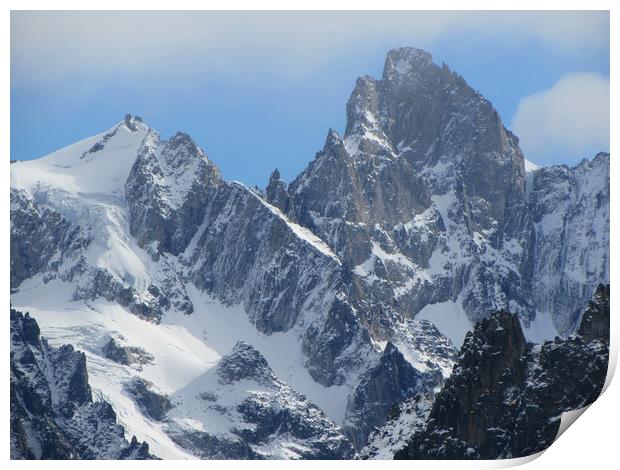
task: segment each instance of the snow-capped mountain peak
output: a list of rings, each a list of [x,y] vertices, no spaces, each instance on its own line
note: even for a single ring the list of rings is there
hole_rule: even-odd
[[[124,184],[136,158],[139,149],[144,139],[152,130],[143,123],[132,118],[129,122],[129,127],[124,120],[106,131],[66,147],[40,159],[17,162],[11,166],[11,187],[22,189],[35,196],[46,187],[74,194],[98,193],[119,196],[124,192]]]

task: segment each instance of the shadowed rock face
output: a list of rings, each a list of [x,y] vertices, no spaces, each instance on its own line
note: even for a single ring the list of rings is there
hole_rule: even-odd
[[[286,183],[281,179],[279,170],[275,168],[270,177],[269,182],[265,190],[265,196],[267,201],[274,206],[278,208],[285,213],[288,211],[289,201],[288,194],[286,188]]]
[[[268,384],[276,380],[275,376],[264,357],[255,349],[250,345],[243,341],[239,341],[234,347],[230,354],[222,358],[219,363],[217,369],[217,373],[220,380],[224,383],[233,383],[242,380],[251,380],[259,383]]]
[[[168,252],[176,256],[185,249],[203,220],[204,214],[203,208],[221,183],[219,171],[189,136],[180,132],[167,141],[163,141],[153,131],[147,135],[126,182],[126,198],[129,203],[131,233],[135,236],[142,248],[155,243],[155,252]]]
[[[585,343],[589,343],[597,339],[603,339],[609,341],[610,315],[610,284],[606,285],[600,284],[597,289],[593,298],[589,303],[583,314],[580,326],[577,333]]]
[[[28,315],[11,309],[11,422],[10,427],[11,459],[151,459],[147,444],[138,442],[134,436],[130,443],[125,440],[123,427],[116,423],[116,415],[109,403],[102,401],[94,402],[88,380],[85,354],[75,351],[71,345],[64,345],[59,348],[50,347],[45,339],[41,339],[38,324]]]
[[[433,376],[421,373],[412,366],[392,343],[388,342],[378,364],[366,373],[349,400],[345,417],[345,429],[355,444],[357,448],[361,448],[366,442],[369,433],[376,427],[384,423],[390,410],[395,406],[413,396],[437,386],[441,386],[443,382],[441,373],[437,371]]]
[[[400,459],[453,459],[474,458],[489,459],[523,457],[546,449],[557,436],[562,412],[583,408],[592,403],[601,393],[607,373],[609,340],[609,287],[601,285],[586,312],[580,330],[584,334],[547,342],[541,345],[525,344],[517,317],[501,312],[479,323],[473,332],[467,336],[453,374],[437,397],[424,429],[414,435],[406,447],[395,455]]]

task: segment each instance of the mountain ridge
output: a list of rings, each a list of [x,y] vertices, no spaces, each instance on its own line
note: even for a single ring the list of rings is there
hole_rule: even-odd
[[[170,444],[166,429],[184,421],[180,414],[162,424],[146,418],[136,402],[123,395],[126,385],[144,379],[168,396],[211,369],[242,338],[267,359],[277,377],[324,410],[360,449],[373,427],[413,393],[429,398],[450,374],[461,340],[476,322],[503,308],[517,314],[528,335],[537,333],[544,339],[575,330],[581,310],[598,282],[609,281],[609,154],[574,168],[544,167],[527,172],[517,138],[505,128],[491,104],[446,66],[435,65],[427,52],[406,48],[389,52],[382,78],[360,77],[347,105],[347,128],[343,137],[330,129],[324,147],[301,174],[287,185],[275,170],[263,192],[222,178],[216,166],[188,135],[180,132],[166,140],[136,116],[128,115],[112,129],[35,161],[11,164],[11,301],[36,315],[48,332],[75,342],[87,351],[96,383],[105,388],[104,367],[118,367],[119,381],[106,389],[114,406],[124,409],[124,424],[139,437],[155,435],[173,451],[184,457],[196,451],[195,444]],[[136,321],[146,321],[145,330],[173,344],[181,338],[191,346],[169,356],[191,365],[181,378],[167,375],[160,370],[167,359],[155,351],[152,343],[132,330]],[[101,347],[117,337],[126,351],[143,351],[144,364],[113,363]],[[355,397],[374,396],[373,413],[366,412]],[[396,364],[411,381],[385,371]],[[385,377],[384,389],[375,394],[376,377]],[[596,261],[580,270],[584,252]],[[276,346],[286,345],[289,357],[279,357]],[[234,454],[249,457],[249,448],[241,446]],[[536,254],[545,252],[545,262],[536,263]],[[80,321],[67,313],[71,311],[82,312]],[[551,225],[540,221],[557,219],[563,224]],[[584,229],[595,222],[596,235]],[[330,394],[337,405],[328,411]],[[140,318],[127,320],[127,311]]]

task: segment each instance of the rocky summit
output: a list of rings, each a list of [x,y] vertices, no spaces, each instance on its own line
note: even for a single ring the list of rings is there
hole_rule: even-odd
[[[31,312],[48,341],[41,351],[72,344],[66,360],[77,364],[96,396],[101,396],[127,434],[149,444],[149,454],[162,458],[389,458],[424,429],[424,445],[407,457],[442,456],[517,456],[538,448],[507,433],[489,436],[478,422],[457,412],[462,400],[505,431],[507,420],[521,416],[502,411],[509,394],[508,385],[487,396],[486,388],[500,380],[518,390],[555,354],[577,367],[596,363],[604,347],[597,341],[605,327],[599,318],[597,285],[609,283],[609,154],[600,154],[573,167],[559,165],[527,170],[517,136],[506,129],[493,105],[448,66],[435,64],[430,54],[414,47],[389,50],[381,78],[359,77],[346,106],[345,133],[329,130],[323,147],[297,177],[287,184],[275,169],[264,190],[225,180],[206,152],[182,131],[166,139],[139,117],[128,114],[112,128],[39,159],[11,163],[11,301],[14,308]],[[27,426],[15,424],[11,439],[26,457],[122,455],[94,446],[89,450],[58,434],[44,452]],[[559,404],[549,408],[555,415],[587,399],[568,369],[540,375],[541,385],[565,392]],[[57,395],[47,415],[91,406],[83,386],[84,397]],[[37,390],[56,390],[50,374],[40,373]],[[432,439],[451,430],[447,448],[438,451]],[[463,397],[458,386],[474,379],[478,388]],[[24,394],[23,409],[38,402]],[[115,451],[125,447],[117,430]]]

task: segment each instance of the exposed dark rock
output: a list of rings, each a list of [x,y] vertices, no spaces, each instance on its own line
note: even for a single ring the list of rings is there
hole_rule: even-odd
[[[274,206],[286,213],[288,209],[289,200],[285,182],[280,179],[280,173],[278,169],[275,169],[271,175],[265,192],[267,201]]]
[[[78,284],[73,295],[73,300],[95,300],[102,297],[109,301],[118,303],[120,305],[127,308],[134,314],[146,320],[157,322],[161,319],[163,312],[158,302],[153,299],[148,299],[143,296],[134,288],[126,285],[117,279],[107,270],[99,268],[94,268],[89,270],[87,278],[88,282]]]
[[[143,414],[148,417],[157,421],[162,421],[165,417],[166,413],[172,408],[172,404],[167,396],[155,390],[153,384],[145,380],[135,376],[132,380],[124,385],[124,389],[128,392]]]
[[[392,459],[395,453],[402,448],[402,443],[409,441],[414,434],[423,430],[434,400],[434,392],[421,395],[417,395],[391,408],[386,421],[379,427],[373,430],[369,435],[367,444],[357,452],[355,458],[360,460],[377,459],[385,460]]]
[[[216,436],[204,432],[193,430],[184,430],[180,432],[173,430],[168,433],[176,443],[185,449],[190,450],[193,454],[205,459],[216,460],[256,460],[262,458],[253,452],[250,446],[244,441],[240,439],[232,439],[224,437]]]
[[[368,365],[368,361],[373,355],[370,346],[370,337],[367,331],[360,326],[355,316],[355,312],[349,301],[343,296],[337,296],[330,306],[325,318],[314,322],[307,329],[302,340],[302,349],[308,359],[307,366],[312,377],[318,382],[325,386],[340,385],[344,382],[347,371],[364,369]],[[351,350],[359,352],[355,355],[349,355],[344,353]]]
[[[597,289],[592,300],[591,300],[583,313],[579,329],[577,333],[585,343],[589,343],[596,339],[601,339],[609,343],[610,327],[610,284],[605,285],[600,284]]]
[[[395,455],[400,459],[457,459],[474,458],[489,459],[522,457],[542,451],[551,445],[557,434],[562,412],[580,409],[592,403],[601,393],[607,375],[609,330],[604,327],[604,318],[609,318],[609,287],[601,286],[591,304],[580,329],[594,338],[572,337],[545,342],[541,345],[525,344],[519,323],[514,316],[501,312],[477,324],[474,331],[467,336],[458,362],[444,388],[437,396],[425,428],[414,435],[406,447]],[[591,334],[593,323],[597,334]]]
[[[39,329],[35,321],[28,315],[11,309],[11,378],[11,421],[10,425],[11,459],[151,459],[147,443],[139,443],[134,436],[130,443],[125,440],[123,427],[116,423],[116,414],[106,401],[94,401],[88,381],[85,355],[69,345],[53,348],[39,336]]]
[[[167,141],[163,141],[152,131],[147,138],[133,166],[126,184],[126,198],[129,203],[131,233],[136,237],[140,246],[144,247],[154,243],[156,247],[156,252],[167,252],[177,255],[185,249],[201,224],[205,214],[203,209],[221,182],[218,169],[188,135],[180,132]],[[162,148],[155,151],[158,146]]]
[[[228,384],[244,380],[252,380],[261,384],[268,384],[276,380],[276,378],[264,357],[255,349],[250,345],[243,341],[239,341],[233,348],[230,354],[222,358],[217,367],[217,373],[220,380],[224,383]]]
[[[374,367],[367,371],[349,400],[347,407],[344,428],[358,449],[365,446],[369,432],[385,422],[391,409],[408,399],[435,386],[442,386],[443,379],[439,371],[430,375],[424,374],[415,369],[392,343],[388,342],[378,363]]]
[[[90,153],[94,153],[98,151],[103,150],[104,146],[101,142],[97,142],[97,143],[93,145],[93,147],[87,152]]]
[[[102,348],[102,352],[105,357],[123,365],[136,365],[139,367],[145,364],[152,362],[153,356],[141,348],[130,346],[121,345],[116,338],[110,337],[106,342]]]
[[[95,153],[100,151],[104,149],[106,144],[116,135],[118,129],[118,125],[114,129],[107,133],[87,151],[83,153],[80,157],[80,159],[84,159]],[[133,127],[133,131],[137,130],[131,123],[129,126]],[[127,120],[127,117],[124,119]]]
[[[136,132],[137,130],[133,116],[129,113],[127,113],[124,118],[124,122],[125,126],[133,132]]]
[[[10,255],[11,290],[17,289],[24,280],[39,274],[49,274],[49,278],[57,276],[57,271],[62,262],[88,245],[90,239],[81,232],[80,228],[70,223],[57,212],[39,204],[25,192],[11,188],[11,224]]]

